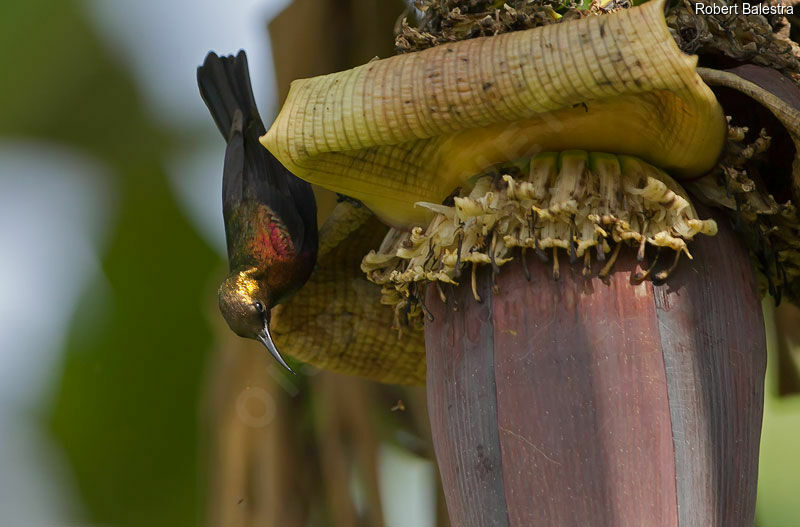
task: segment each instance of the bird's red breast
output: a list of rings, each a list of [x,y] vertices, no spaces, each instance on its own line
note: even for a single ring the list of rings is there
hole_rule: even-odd
[[[270,211],[268,207],[262,205],[257,207],[255,217],[251,220],[254,227],[253,235],[249,243],[249,252],[258,261],[264,262],[287,261],[296,257],[296,249],[283,222]]]

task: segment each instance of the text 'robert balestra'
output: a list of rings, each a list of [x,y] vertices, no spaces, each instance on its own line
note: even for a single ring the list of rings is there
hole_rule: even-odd
[[[771,15],[782,14],[793,15],[793,5],[777,5],[747,4],[747,3],[727,5],[707,4],[697,2],[694,5],[696,14],[713,15]]]

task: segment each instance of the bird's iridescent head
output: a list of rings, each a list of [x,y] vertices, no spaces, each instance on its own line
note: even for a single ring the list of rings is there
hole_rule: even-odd
[[[291,369],[281,356],[272,340],[269,329],[272,302],[267,288],[262,286],[259,278],[256,269],[231,273],[222,283],[218,292],[218,298],[220,310],[230,328],[238,335],[242,337],[257,340],[263,344],[274,358],[284,367],[293,373]]]

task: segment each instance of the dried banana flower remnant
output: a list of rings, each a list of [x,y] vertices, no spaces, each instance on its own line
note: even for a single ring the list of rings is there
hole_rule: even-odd
[[[378,251],[371,251],[362,261],[361,268],[370,280],[383,286],[383,303],[395,306],[397,326],[424,313],[424,306],[419,301],[427,282],[458,283],[463,280],[473,280],[477,265],[490,265],[495,270],[512,260],[512,249],[521,247],[523,255],[529,250],[552,262],[554,279],[559,277],[559,253],[568,255],[570,262],[581,262],[584,276],[592,274],[592,258],[598,260],[597,272],[601,277],[610,273],[621,248],[627,245],[634,249],[640,262],[646,261],[645,250],[649,245],[656,248],[656,257],[633,278],[640,280],[650,277],[663,281],[674,268],[682,253],[692,258],[686,243],[699,234],[713,236],[718,227],[712,219],[700,220],[680,185],[663,171],[635,157],[581,151],[539,154],[523,165],[505,167],[498,173],[479,176],[470,189],[463,189],[450,205],[418,203],[436,214],[426,228],[416,227],[409,233],[391,230]],[[663,248],[675,254],[660,271],[654,272],[658,257]],[[471,269],[472,276],[462,277],[466,266]],[[475,300],[481,300],[473,287]]]
[[[388,224],[406,227],[428,223],[431,211],[413,205],[418,202],[440,203],[468,179],[496,165],[544,151],[579,149],[632,155],[665,169],[677,177],[701,175],[714,166],[724,144],[726,125],[723,113],[713,94],[696,73],[697,59],[680,52],[665,23],[662,0],[656,0],[632,9],[532,29],[452,43],[365,64],[351,70],[294,82],[282,110],[261,142],[293,173],[308,181],[362,201]]]

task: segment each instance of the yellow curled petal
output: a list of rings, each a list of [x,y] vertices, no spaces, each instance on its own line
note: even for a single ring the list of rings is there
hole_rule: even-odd
[[[432,212],[413,205],[418,202],[439,203],[466,180],[493,165],[547,150],[581,149],[635,155],[680,177],[700,175],[714,165],[724,142],[726,125],[721,107],[696,72],[696,58],[683,54],[672,39],[663,17],[663,0],[659,0],[634,8],[538,28],[439,46],[427,50],[374,61],[351,70],[294,82],[283,108],[262,142],[291,172],[311,182],[361,200],[385,221],[398,226],[425,222]]]

